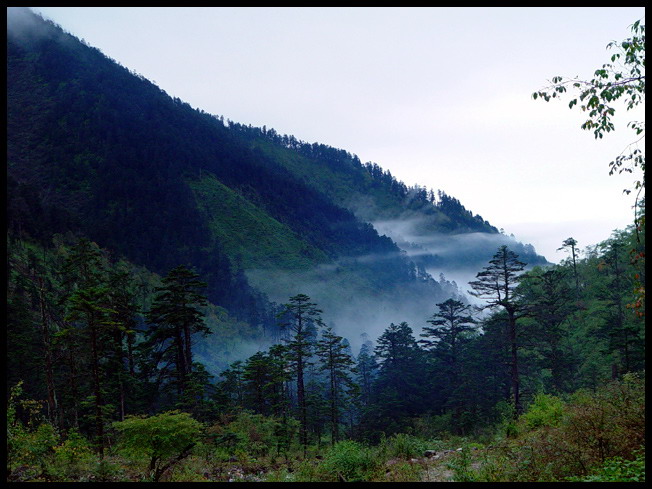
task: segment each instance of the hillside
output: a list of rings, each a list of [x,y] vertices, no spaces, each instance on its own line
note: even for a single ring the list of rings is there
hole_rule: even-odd
[[[208,114],[166,94],[154,84],[29,11],[11,9],[8,36],[8,230],[49,244],[52,234],[69,232],[85,235],[110,250],[161,275],[181,262],[194,266],[208,283],[208,298],[243,320],[253,320],[265,306],[260,291],[276,302],[302,290],[311,291],[326,310],[340,310],[344,301],[356,311],[404,308],[412,321],[423,322],[433,303],[449,296],[450,283],[429,277],[461,268],[477,271],[503,242],[507,241],[532,265],[546,262],[534,250],[498,233],[493,226],[464,208],[455,198],[420,188],[410,188],[373,163],[361,164],[356,156],[328,146],[301,142],[292,136],[279,136],[274,130],[252,128]],[[338,314],[329,320],[356,323]],[[378,327],[389,320],[378,313]]]
[[[553,266],[532,247],[504,234],[444,191],[404,185],[389,172],[346,151],[234,122],[192,107],[25,8],[7,8],[7,305],[6,328],[7,482],[406,482],[427,481],[490,482],[645,481],[645,216],[601,242],[580,250],[574,237],[563,242],[568,258]]]

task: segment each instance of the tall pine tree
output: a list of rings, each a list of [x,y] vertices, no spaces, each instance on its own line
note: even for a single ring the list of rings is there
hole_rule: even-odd
[[[473,296],[489,301],[486,307],[491,308],[501,307],[507,314],[508,319],[507,326],[507,334],[509,339],[511,354],[511,394],[515,415],[519,415],[522,411],[520,396],[520,382],[518,368],[518,348],[517,321],[524,311],[522,305],[517,301],[516,288],[520,280],[520,276],[526,265],[518,259],[518,255],[504,245],[499,248],[497,252],[489,262],[489,265],[476,275],[477,280],[469,282],[474,291],[468,291]]]
[[[303,447],[305,456],[307,449],[307,409],[304,374],[309,360],[313,353],[314,340],[311,328],[324,326],[321,317],[322,311],[316,307],[317,303],[312,303],[310,297],[304,294],[298,294],[289,299],[278,316],[281,321],[281,327],[290,332],[290,338],[286,339],[290,364],[296,376],[297,400],[300,425],[300,441]]]
[[[198,274],[181,265],[171,270],[162,280],[163,286],[155,288],[158,294],[155,299],[150,310],[147,314],[147,319],[152,325],[150,329],[150,337],[153,342],[165,345],[171,361],[176,366],[174,383],[176,384],[178,399],[183,408],[193,400],[184,398],[184,394],[187,389],[193,365],[192,348],[192,341],[193,335],[198,334],[206,335],[212,333],[204,323],[203,314],[198,308],[207,304],[206,297],[200,293],[200,289],[206,288],[206,283],[198,280]]]

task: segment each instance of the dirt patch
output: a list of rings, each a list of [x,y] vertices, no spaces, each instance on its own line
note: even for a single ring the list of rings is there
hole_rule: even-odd
[[[422,479],[423,482],[454,482],[455,471],[449,466],[456,463],[460,459],[461,455],[460,450],[444,450],[431,457],[420,459],[426,468],[424,471]],[[481,465],[480,461],[476,460],[469,463],[469,468],[475,470],[479,469]]]

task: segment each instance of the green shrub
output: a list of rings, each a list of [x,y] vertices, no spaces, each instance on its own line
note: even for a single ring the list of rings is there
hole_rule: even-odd
[[[7,407],[7,480],[12,481],[33,481],[46,480],[48,476],[48,465],[51,460],[54,446],[58,443],[58,434],[52,425],[43,421],[39,413],[41,409],[41,403],[28,399],[22,399],[22,381],[11,389]],[[27,419],[26,423],[21,422],[17,414],[19,408]]]
[[[54,477],[60,481],[88,481],[96,468],[98,462],[98,458],[94,452],[89,442],[80,434],[76,430],[71,430],[68,434],[67,438],[61,445],[54,447],[54,455],[51,470]]]
[[[424,451],[430,448],[425,440],[421,439],[409,434],[401,433],[397,433],[388,438],[383,438],[381,441],[377,451],[385,460],[393,458],[408,459],[421,457]]]
[[[501,401],[496,404],[494,409],[496,417],[499,421],[497,428],[498,433],[507,438],[512,438],[518,436],[519,432],[517,424],[515,421],[515,409],[513,404],[506,401]]]
[[[522,433],[516,438],[502,441],[494,446],[476,477],[476,480],[499,482],[534,482],[572,480],[626,477],[644,477],[643,458],[632,455],[645,443],[645,387],[643,374],[627,374],[621,380],[612,382],[594,391],[577,391],[566,404],[561,403],[562,418],[557,422],[556,415],[550,415],[561,408],[556,401],[547,399],[537,405],[546,407],[534,412],[538,414],[530,418],[533,428]]]
[[[593,471],[591,475],[580,477],[568,477],[567,480],[574,482],[645,482],[645,452],[643,448],[635,452],[635,458],[632,460],[627,460],[620,457],[615,457],[608,459],[597,469]]]
[[[295,482],[296,478],[294,473],[290,473],[286,467],[277,470],[273,470],[267,473],[264,479],[264,482]]]
[[[612,382],[600,388],[596,392],[580,391],[572,397],[561,425],[557,443],[567,447],[569,451],[582,457],[584,467],[593,467],[603,463],[608,458],[618,457],[630,458],[632,453],[645,443],[645,386],[644,377],[640,374],[625,374],[621,380]]]
[[[471,467],[471,458],[468,447],[464,447],[457,457],[448,462],[447,467],[454,471],[453,480],[456,482],[477,482],[475,471]]]
[[[103,482],[108,482],[129,481],[125,473],[125,469],[122,465],[122,460],[111,455],[109,455],[98,461],[95,464],[92,477],[94,481]]]
[[[222,458],[227,458],[235,457],[244,461],[250,457],[257,458],[274,455],[287,454],[298,427],[298,421],[290,419],[284,423],[275,417],[252,413],[248,411],[242,411],[235,418],[226,423],[214,425],[210,429],[216,449],[216,454]]]
[[[533,429],[545,426],[558,426],[561,422],[564,411],[564,404],[562,400],[555,396],[547,394],[537,394],[528,408],[527,412],[520,416],[520,421],[529,429]]]
[[[204,474],[205,468],[203,460],[193,455],[184,460],[170,475],[168,482],[209,482],[209,479]]]
[[[171,411],[152,416],[127,416],[124,421],[113,423],[113,427],[120,432],[120,448],[127,454],[138,457],[149,457],[148,475],[157,483],[163,473],[181,460],[189,455],[191,450],[199,440],[199,436],[202,431],[202,425],[187,413],[176,411]]]
[[[375,469],[382,463],[374,455],[373,451],[357,442],[353,441],[341,441],[329,450],[318,469],[320,480],[327,481],[340,481],[343,479],[349,482],[370,480]]]
[[[409,462],[401,462],[391,465],[390,469],[379,473],[370,481],[375,482],[421,482],[425,468],[423,465]]]

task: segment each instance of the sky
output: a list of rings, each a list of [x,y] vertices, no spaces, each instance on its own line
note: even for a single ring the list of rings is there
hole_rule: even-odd
[[[634,176],[627,174],[609,176],[609,163],[636,138],[626,124],[632,120],[644,120],[643,110],[627,111],[617,104],[616,131],[597,141],[591,132],[581,130],[582,113],[567,106],[571,96],[547,103],[530,97],[557,75],[589,79],[613,54],[605,45],[630,37],[629,25],[644,17],[644,7],[407,7],[33,7],[39,13],[191,106],[239,123],[271,128],[310,143],[317,142],[346,150],[385,169],[409,186],[417,184],[455,196],[466,208],[525,243],[530,243],[552,263],[567,257],[559,248],[564,239],[573,236],[581,248],[598,243],[633,222],[634,193],[625,196],[623,189],[632,187]]]

